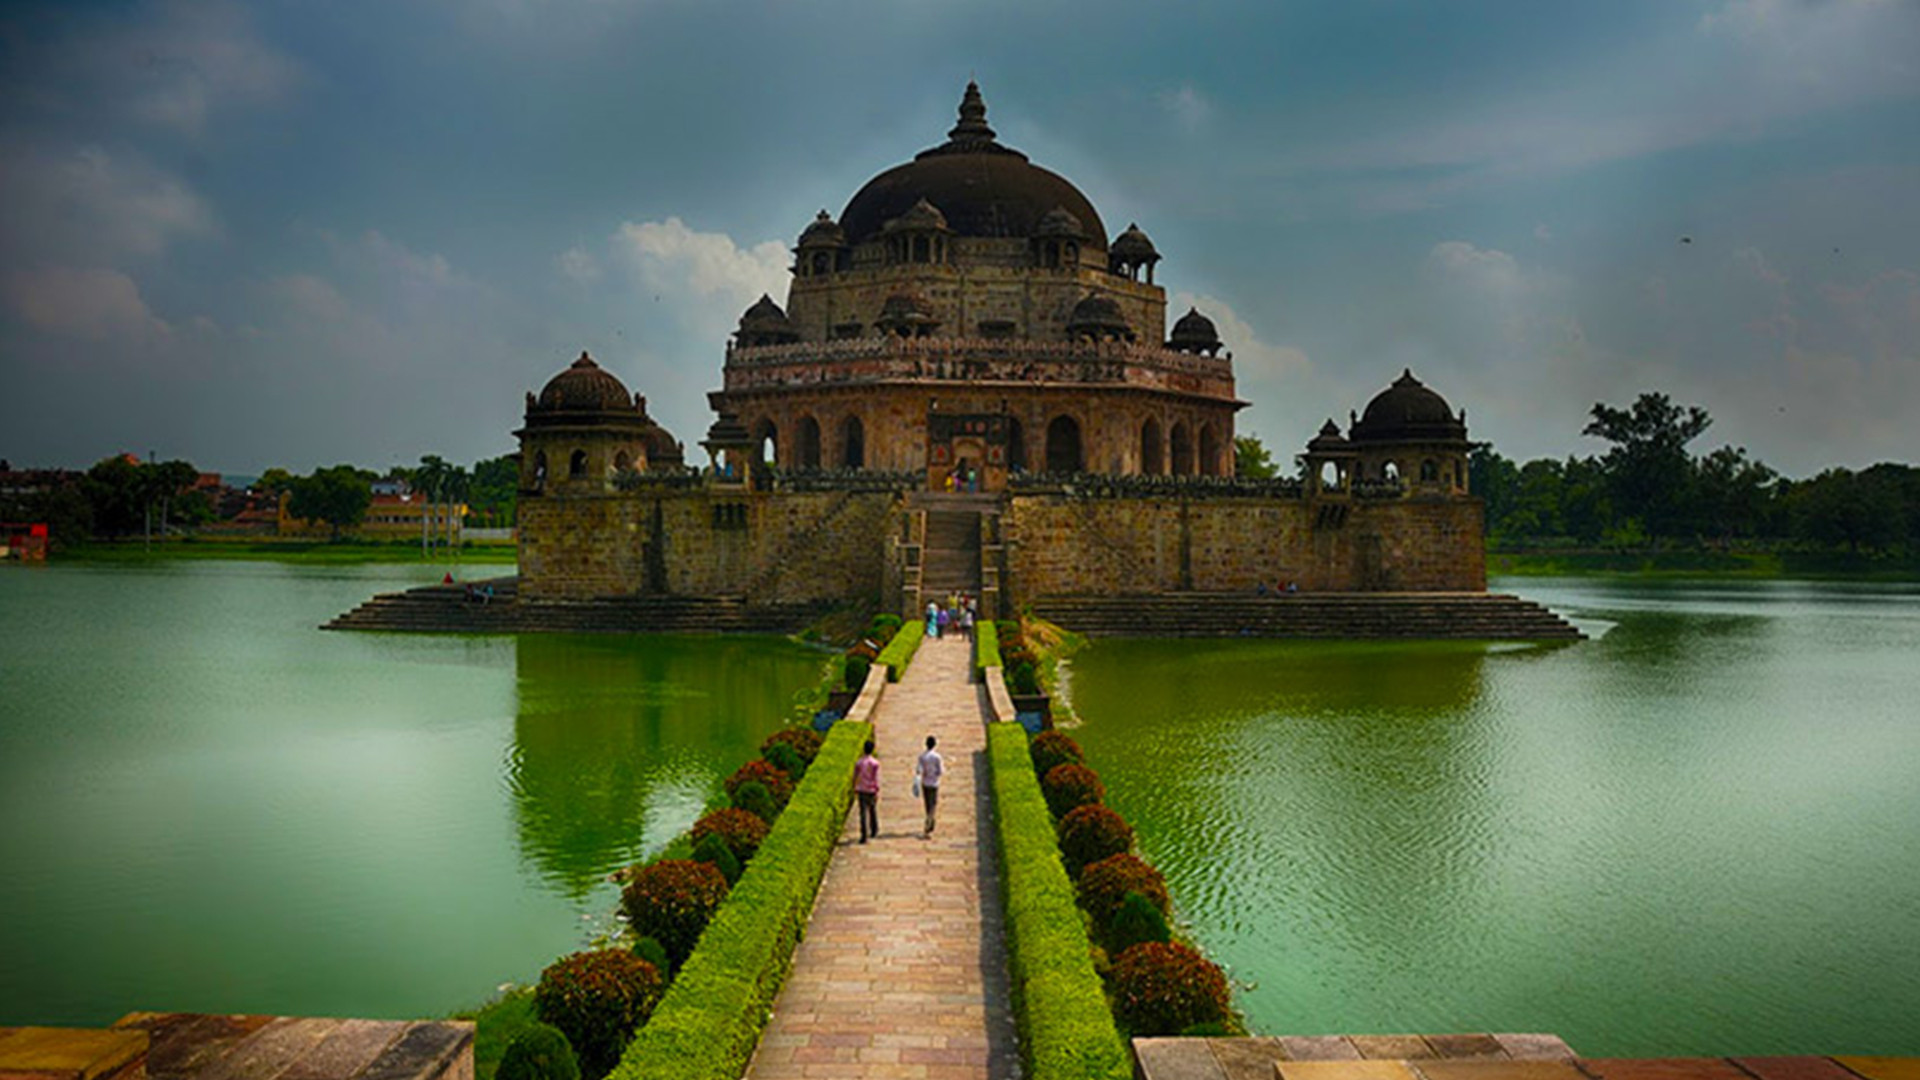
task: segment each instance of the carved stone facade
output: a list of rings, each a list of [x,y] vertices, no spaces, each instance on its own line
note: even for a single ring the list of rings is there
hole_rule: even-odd
[[[866,601],[912,610],[927,538],[928,494],[962,489],[990,497],[945,501],[980,516],[982,591],[1003,603],[1050,596],[1236,590],[1290,580],[1312,591],[1485,589],[1481,504],[1466,492],[1466,421],[1408,371],[1341,429],[1332,419],[1305,448],[1298,482],[1234,483],[1234,370],[1211,320],[1191,309],[1166,333],[1166,294],[1154,281],[1160,254],[1136,224],[1109,238],[1093,205],[1070,183],[996,142],[976,87],[969,85],[949,140],[870,180],[835,219],[824,211],[799,235],[786,307],[764,296],[743,313],[709,402],[718,417],[701,442],[712,464],[689,469],[680,443],[646,416],[645,401],[584,356],[529,398],[521,437],[520,594],[539,601],[627,595],[728,596],[763,603]]]

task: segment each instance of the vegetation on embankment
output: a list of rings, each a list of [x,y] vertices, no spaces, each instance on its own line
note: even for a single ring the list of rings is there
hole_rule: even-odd
[[[1691,549],[1601,550],[1595,549],[1550,549],[1490,550],[1486,559],[1489,576],[1557,576],[1618,575],[1665,577],[1723,577],[1743,579],[1779,579],[1891,581],[1920,581],[1920,559],[1879,558],[1827,552]]]
[[[419,543],[355,541],[274,540],[257,538],[237,539],[195,537],[148,544],[135,540],[78,544],[63,549],[54,557],[61,563],[136,563],[182,559],[284,562],[299,565],[326,565],[413,564],[443,568],[460,565],[513,567],[517,560],[517,550],[512,543],[469,544],[456,550],[438,546],[424,553]]]

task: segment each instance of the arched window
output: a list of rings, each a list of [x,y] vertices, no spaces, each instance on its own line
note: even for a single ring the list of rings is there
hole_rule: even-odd
[[[616,453],[613,464],[614,472],[621,473],[631,471],[633,467],[631,456],[628,451],[623,449]]]
[[[1427,459],[1422,462],[1420,474],[1422,482],[1437,482],[1439,478],[1439,470],[1437,462],[1432,459]]]
[[[1198,472],[1203,475],[1216,476],[1221,474],[1218,437],[1212,425],[1208,423],[1201,426],[1199,438],[1199,453]]]
[[[546,455],[543,450],[536,452],[532,477],[532,489],[536,491],[543,491],[547,476],[548,467]]]
[[[777,428],[771,420],[763,419],[754,426],[754,444],[758,449],[760,462],[773,463],[778,461],[778,443]]]
[[[856,469],[864,467],[864,437],[862,421],[856,416],[849,416],[843,421],[841,433],[841,463],[843,467]]]
[[[1194,474],[1194,458],[1191,434],[1185,422],[1179,421],[1174,424],[1171,433],[1171,472],[1178,476],[1185,476]]]
[[[1400,471],[1396,462],[1388,461],[1382,467],[1382,472],[1381,476],[1383,480],[1391,482],[1399,481],[1400,475]]]
[[[569,476],[575,478],[581,477],[586,473],[587,463],[587,453],[583,450],[577,449],[571,452],[569,460]]]
[[[1335,491],[1339,490],[1339,471],[1335,463],[1330,460],[1322,464],[1319,475],[1320,485],[1323,490]]]
[[[1017,418],[1009,418],[1007,455],[1008,465],[1011,470],[1024,471],[1028,468],[1023,426]]]
[[[917,263],[926,263],[930,261],[930,251],[928,238],[924,236],[918,236],[913,239],[913,261]]]
[[[1082,471],[1083,465],[1080,425],[1072,416],[1062,415],[1049,422],[1046,437],[1046,453],[1047,471],[1055,473],[1070,473]]]
[[[1162,433],[1159,422],[1154,418],[1148,418],[1142,428],[1141,441],[1140,472],[1149,475],[1161,475],[1165,471],[1163,454]]]
[[[799,444],[796,451],[797,465],[802,468],[819,468],[821,463],[821,430],[817,419],[809,415],[803,418],[800,424],[798,436]]]
[[[831,271],[831,256],[825,252],[817,252],[813,255],[812,264],[812,274],[816,276],[825,275]]]

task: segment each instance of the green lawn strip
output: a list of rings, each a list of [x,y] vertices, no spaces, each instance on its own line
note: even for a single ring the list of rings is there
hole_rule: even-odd
[[[1090,956],[1091,945],[1057,846],[1053,823],[1033,771],[1025,732],[1014,723],[988,725],[988,751],[1006,909],[1010,980],[1028,1075],[1033,1080],[1123,1080],[1133,1075],[1131,1055],[1118,1030]]]
[[[916,619],[903,624],[888,644],[877,656],[874,663],[888,667],[888,682],[897,682],[924,638],[925,632],[925,622]]]
[[[478,1008],[454,1013],[453,1019],[475,1022],[474,1057],[476,1080],[490,1080],[507,1046],[516,1035],[537,1023],[531,987],[516,987]]]
[[[975,652],[976,682],[984,681],[985,669],[1001,667],[1001,661],[996,626],[989,620],[978,620],[975,625]]]
[[[851,801],[851,769],[872,729],[868,723],[837,722],[798,788],[648,1021],[628,1046],[611,1080],[734,1080],[741,1075],[757,1043],[773,1001],[785,979]]]

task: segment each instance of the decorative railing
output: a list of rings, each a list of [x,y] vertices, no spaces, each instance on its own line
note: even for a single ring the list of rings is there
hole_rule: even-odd
[[[1009,478],[1009,489],[1016,494],[1058,494],[1076,498],[1225,498],[1248,497],[1298,499],[1304,495],[1304,483],[1296,478],[1251,478],[1186,475],[1112,475],[1081,473],[1018,473]]]
[[[1124,383],[1231,396],[1233,375],[1230,357],[1214,357],[1125,342],[1054,342],[996,338],[962,337],[910,338],[890,337],[728,348],[724,376],[727,390],[749,390],[763,387],[889,381],[909,379],[979,382]]]
[[[922,472],[874,470],[846,468],[784,469],[769,465],[765,474],[771,490],[789,492],[901,492],[922,489],[926,484],[926,474]]]

